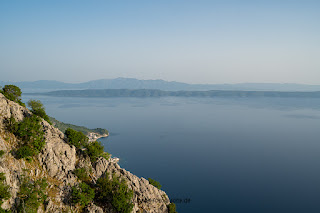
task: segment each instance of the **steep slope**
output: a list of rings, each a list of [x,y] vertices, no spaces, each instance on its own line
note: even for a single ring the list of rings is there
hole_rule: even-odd
[[[65,135],[59,130],[43,120],[40,122],[43,128],[45,140],[45,146],[39,154],[31,160],[17,159],[10,153],[18,146],[19,140],[13,134],[6,130],[5,122],[12,117],[18,121],[22,121],[26,117],[33,115],[27,108],[23,107],[16,103],[7,99],[0,93],[0,149],[6,153],[0,159],[0,172],[4,173],[6,178],[5,182],[9,187],[11,198],[7,200],[2,204],[2,208],[15,211],[19,203],[19,193],[22,182],[24,176],[29,176],[31,180],[37,180],[42,178],[46,178],[48,185],[46,189],[46,196],[47,194],[46,204],[39,207],[38,212],[79,212],[79,207],[70,204],[70,192],[72,186],[79,184],[80,180],[74,175],[74,170],[85,166],[90,169],[91,183],[94,185],[99,178],[106,175],[115,174],[126,180],[129,188],[133,190],[133,197],[132,201],[134,205],[132,212],[140,212],[161,213],[168,212],[167,206],[170,202],[168,197],[164,191],[160,190],[153,186],[144,178],[140,178],[121,168],[115,159],[107,159],[100,157],[96,162],[92,163],[89,158],[78,154],[75,147],[69,145],[66,141]],[[112,208],[103,210],[93,203],[86,206],[86,212],[115,212]]]

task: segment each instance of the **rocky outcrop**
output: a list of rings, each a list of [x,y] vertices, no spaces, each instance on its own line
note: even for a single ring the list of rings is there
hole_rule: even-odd
[[[41,123],[45,136],[45,146],[39,155],[33,161],[29,162],[22,159],[18,160],[11,155],[10,151],[18,145],[18,139],[11,133],[5,130],[5,120],[14,117],[17,121],[21,121],[27,116],[32,114],[27,108],[23,107],[16,103],[7,99],[0,93],[0,150],[5,150],[5,155],[0,158],[0,172],[5,173],[6,179],[6,184],[10,186],[11,198],[3,203],[2,208],[8,209],[14,208],[21,181],[21,176],[27,171],[29,176],[35,179],[42,178],[46,178],[48,183],[47,191],[48,197],[48,204],[44,207],[39,208],[38,212],[78,212],[77,208],[70,205],[68,201],[68,196],[72,186],[80,182],[73,173],[75,168],[85,167],[91,171],[90,176],[94,185],[98,178],[104,175],[115,174],[126,180],[129,187],[134,193],[133,201],[134,205],[133,212],[139,212],[162,213],[168,212],[167,206],[170,202],[168,197],[164,191],[160,190],[153,186],[144,178],[140,178],[121,168],[117,163],[117,159],[111,158],[107,160],[103,158],[99,158],[93,165],[88,157],[78,156],[75,147],[66,143],[64,134],[44,120]],[[92,203],[85,208],[85,212],[96,213],[103,213],[103,209]],[[111,209],[104,212],[115,212]]]

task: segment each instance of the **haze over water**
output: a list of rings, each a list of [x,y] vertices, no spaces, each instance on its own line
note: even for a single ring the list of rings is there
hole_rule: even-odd
[[[47,113],[61,121],[94,128],[96,127],[107,128],[111,133],[110,137],[101,140],[108,152],[121,159],[120,165],[134,174],[146,178],[150,177],[159,181],[171,199],[175,199],[179,213],[200,212],[235,213],[244,212],[248,213],[265,212],[275,213],[292,212],[306,213],[320,212],[320,172],[319,168],[320,162],[320,99],[268,98],[211,99],[206,98],[60,98],[39,96],[35,97],[25,96],[23,101],[33,98],[41,100],[45,105]]]

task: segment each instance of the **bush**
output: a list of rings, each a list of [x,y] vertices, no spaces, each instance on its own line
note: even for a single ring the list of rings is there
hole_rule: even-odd
[[[176,205],[174,203],[170,203],[167,207],[168,209],[168,213],[177,213],[176,209]]]
[[[82,207],[83,207],[90,203],[94,199],[95,195],[94,189],[93,189],[88,185],[85,183],[81,183],[77,186],[72,187],[71,198],[71,202],[74,204],[78,204]]]
[[[16,158],[18,158],[18,159],[31,157],[35,155],[35,153],[33,149],[26,145],[25,145],[21,147],[16,151],[15,155],[16,153]]]
[[[80,148],[86,145],[87,142],[88,144],[88,138],[81,132],[79,132],[70,128],[68,128],[65,132],[65,134],[67,138],[67,142],[72,145],[73,145],[77,148]]]
[[[45,144],[44,132],[41,130],[43,129],[41,124],[40,123],[40,118],[35,115],[30,116],[32,117],[27,117],[22,121],[17,124],[18,125],[15,124],[16,127],[9,127],[14,129],[15,131],[16,132],[12,132],[23,141],[23,143],[16,153],[18,158],[22,158],[36,155],[37,154],[42,150]]]
[[[91,143],[86,145],[86,149],[85,153],[90,157],[91,162],[95,162],[99,157],[103,157],[107,159],[109,158],[109,154],[104,152],[104,148],[99,141],[95,141]]]
[[[119,178],[114,175],[113,176],[111,180],[109,180],[108,175],[107,173],[106,176],[102,177],[99,178],[96,185],[96,200],[101,206],[106,207],[107,207],[107,203],[110,203],[114,209],[118,212],[123,213],[130,213],[132,210],[134,205],[132,204],[133,191],[129,189],[125,181],[125,180]]]
[[[2,209],[1,210],[1,206],[3,202],[3,200],[6,200],[10,198],[11,196],[10,192],[9,191],[9,186],[8,186],[2,182],[6,179],[5,178],[4,173],[0,173],[0,213],[1,211],[5,212],[7,212]]]
[[[39,116],[45,120],[50,124],[52,124],[50,120],[48,115],[46,114],[45,109],[42,103],[38,100],[29,100],[28,105],[30,108],[31,106],[31,112],[34,114]]]
[[[6,126],[6,130],[13,133],[16,133],[18,129],[18,124],[20,123],[16,122],[16,121],[14,117],[12,115],[11,117],[4,120],[5,126]]]
[[[22,93],[20,88],[14,85],[5,85],[3,89],[2,90],[3,95],[8,99],[12,101],[14,101],[18,103],[23,106],[25,106],[26,105],[22,102],[21,101],[21,95]]]
[[[150,178],[148,178],[149,183],[159,189],[161,189],[162,186],[161,185],[159,182]]]
[[[5,151],[1,150],[0,151],[0,157],[2,157],[5,153]]]
[[[90,179],[90,178],[85,168],[79,168],[77,169],[76,170],[75,168],[74,173],[79,179],[80,180],[84,182],[89,181]]]
[[[18,197],[20,200],[19,204],[17,208],[17,211],[22,213],[25,212],[36,213],[40,205],[44,203],[47,197],[45,193],[45,190],[48,184],[47,185],[46,179],[41,179],[34,181],[27,177],[24,177],[21,184],[19,194],[18,192]]]

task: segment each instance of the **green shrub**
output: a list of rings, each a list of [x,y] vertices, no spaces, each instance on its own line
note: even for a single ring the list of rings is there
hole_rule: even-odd
[[[119,178],[114,175],[113,176],[111,180],[109,180],[108,175],[107,173],[106,176],[102,177],[99,178],[96,185],[96,202],[98,202],[101,206],[106,207],[107,203],[111,204],[114,209],[118,212],[123,213],[130,213],[133,207],[132,199],[133,195],[133,191],[129,189],[127,184],[126,184],[125,180]]]
[[[161,189],[162,186],[161,185],[159,182],[150,178],[148,178],[149,183],[159,189]]]
[[[0,213],[1,211],[6,212],[6,211],[1,208],[1,206],[3,202],[3,200],[6,200],[10,198],[11,196],[10,192],[9,191],[9,186],[8,186],[4,183],[3,183],[5,179],[4,173],[0,173]]]
[[[168,213],[177,213],[176,209],[176,205],[174,203],[170,203],[167,207],[168,209]]]
[[[41,121],[39,117],[35,115],[33,115],[29,117],[25,117],[24,120],[16,124],[15,125],[15,121],[11,121],[12,124],[10,128],[15,131],[13,133],[22,140],[22,144],[20,144],[20,148],[17,150],[16,155],[19,158],[23,158],[33,156],[39,153],[43,148],[45,144],[45,141],[44,134],[42,126],[39,121]]]
[[[68,128],[65,132],[65,134],[67,138],[67,142],[72,145],[73,145],[77,148],[80,148],[86,145],[87,142],[88,144],[88,138],[81,132],[79,132],[70,128]]]
[[[29,100],[28,102],[28,106],[31,107],[31,112],[34,114],[39,116],[45,120],[50,124],[52,124],[50,120],[48,115],[46,114],[45,109],[42,103],[38,100]]]
[[[85,183],[81,183],[77,186],[72,187],[71,198],[71,203],[75,204],[79,204],[82,207],[86,206],[88,204],[94,199],[95,195],[94,189],[93,189],[88,185]]]
[[[14,101],[23,106],[25,106],[26,105],[22,102],[21,101],[21,95],[22,93],[20,88],[14,85],[5,85],[1,92],[6,98],[12,101]]]
[[[12,115],[11,117],[4,120],[5,126],[7,131],[14,133],[16,133],[18,129],[18,124],[20,123],[16,122],[16,121],[14,117]]]
[[[36,213],[40,205],[45,203],[44,202],[46,201],[47,197],[45,191],[45,190],[48,185],[46,181],[46,179],[41,179],[34,181],[27,177],[24,177],[21,184],[19,194],[18,192],[18,197],[20,200],[19,204],[17,207],[17,211],[22,213],[26,212],[31,213]]]
[[[85,148],[86,148],[85,152],[90,158],[91,162],[96,162],[96,161],[99,157],[103,157],[107,159],[110,157],[109,154],[104,152],[104,148],[101,143],[102,142],[96,141],[95,141],[91,143],[86,145]]]
[[[77,168],[79,169],[75,169],[74,172],[74,173],[79,179],[80,180],[84,182],[89,181],[90,179],[88,174],[85,168]]]
[[[16,158],[20,159],[22,158],[26,158],[34,156],[35,154],[34,150],[27,145],[25,145],[21,147],[16,151],[15,155],[16,153]]]
[[[5,153],[5,151],[1,150],[0,151],[0,157],[2,157]]]

